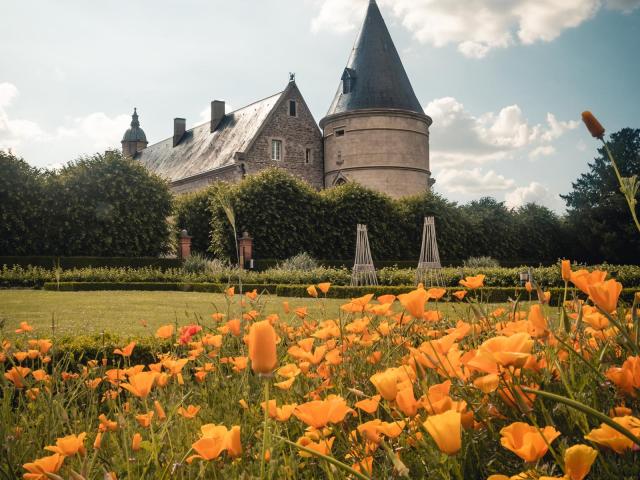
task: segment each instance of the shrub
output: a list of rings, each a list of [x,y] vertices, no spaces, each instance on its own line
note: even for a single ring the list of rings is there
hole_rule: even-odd
[[[312,256],[305,252],[302,252],[278,264],[277,268],[280,270],[290,271],[295,270],[306,271],[310,271],[318,268],[318,263]]]
[[[197,192],[181,195],[175,198],[174,205],[175,224],[179,233],[185,228],[192,239],[192,252],[204,254],[208,251],[211,241],[210,233],[211,229],[211,215],[210,206],[213,189],[209,188]]]
[[[486,256],[479,257],[470,257],[462,263],[465,268],[495,268],[500,266],[498,261],[492,257]]]

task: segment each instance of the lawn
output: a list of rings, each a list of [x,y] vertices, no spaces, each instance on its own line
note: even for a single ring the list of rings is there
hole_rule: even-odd
[[[177,322],[180,326],[200,319],[207,321],[209,315],[217,311],[226,313],[227,303],[223,294],[183,292],[110,291],[104,292],[53,292],[37,290],[0,290],[0,319],[5,319],[7,332],[10,337],[21,321],[27,321],[41,332],[49,328],[54,317],[58,335],[91,334],[105,331],[123,336],[150,335],[161,325]],[[312,318],[321,318],[324,305],[327,318],[337,318],[340,306],[348,301],[343,299],[286,298],[273,296],[263,296],[259,302],[265,315],[276,313],[282,318],[293,317],[293,313],[285,314],[282,302],[288,302],[292,313],[295,308],[305,307]],[[457,307],[447,304],[440,307],[445,311]],[[468,310],[457,306],[458,310]]]

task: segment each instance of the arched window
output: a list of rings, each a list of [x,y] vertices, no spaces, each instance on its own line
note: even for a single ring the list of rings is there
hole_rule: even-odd
[[[348,182],[343,178],[339,178],[335,183],[334,185],[336,186],[340,186],[345,184]]]

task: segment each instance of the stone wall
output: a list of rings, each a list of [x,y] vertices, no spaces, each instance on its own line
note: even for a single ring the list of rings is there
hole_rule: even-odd
[[[330,187],[340,180],[355,181],[365,186],[387,194],[395,198],[422,193],[430,187],[429,152],[429,117],[415,113],[392,110],[361,110],[333,116],[323,120],[324,144],[325,186]]]
[[[242,178],[242,172],[239,165],[235,165],[231,168],[225,168],[200,175],[194,178],[176,182],[173,182],[170,186],[172,193],[179,195],[182,194],[198,191],[207,187],[217,181],[226,181],[232,183],[239,182]]]
[[[247,174],[253,174],[268,167],[279,167],[306,181],[313,187],[317,189],[323,189],[324,183],[323,143],[322,135],[298,88],[294,84],[289,87],[277,108],[267,120],[257,139],[246,153],[243,160]],[[271,144],[274,139],[282,141],[282,159],[278,161],[272,161]],[[289,115],[289,100],[296,100],[297,116],[293,117]],[[306,149],[311,149],[310,163],[306,163]]]

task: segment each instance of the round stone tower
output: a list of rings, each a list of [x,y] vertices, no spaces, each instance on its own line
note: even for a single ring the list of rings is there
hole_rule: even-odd
[[[354,181],[397,198],[425,192],[433,183],[429,166],[429,130],[432,120],[424,112],[415,94],[397,51],[375,0],[370,0],[364,24],[358,36],[337,92],[326,117],[320,123],[324,137],[325,188],[349,181]]]
[[[140,124],[136,108],[134,110],[130,127],[125,133],[121,142],[123,154],[129,157],[134,157],[136,153],[146,148],[148,144],[145,133],[140,127]]]

